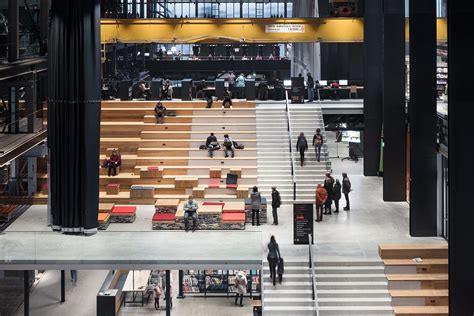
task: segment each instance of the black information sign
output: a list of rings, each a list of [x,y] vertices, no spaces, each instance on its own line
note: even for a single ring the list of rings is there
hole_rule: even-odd
[[[294,204],[294,210],[293,208],[294,216],[294,244],[309,244],[308,238],[308,234],[311,234],[312,238],[312,244],[314,239],[313,229],[314,225],[313,220],[313,204]]]
[[[292,88],[291,97],[291,103],[304,103],[305,90],[304,79],[303,77],[292,77],[291,80],[291,90]]]

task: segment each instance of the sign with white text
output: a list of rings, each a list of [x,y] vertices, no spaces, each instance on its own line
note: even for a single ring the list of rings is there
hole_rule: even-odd
[[[265,32],[268,33],[304,33],[305,27],[304,25],[300,24],[270,24],[265,26]]]

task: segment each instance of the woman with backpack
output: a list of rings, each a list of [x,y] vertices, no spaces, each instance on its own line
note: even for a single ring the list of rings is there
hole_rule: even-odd
[[[316,133],[313,138],[313,145],[315,148],[315,152],[317,161],[320,162],[321,149],[323,144],[323,137],[319,128],[317,128],[316,131]]]
[[[298,138],[296,145],[296,149],[300,154],[300,159],[301,167],[303,167],[305,158],[305,151],[309,150],[308,149],[308,144],[303,132],[301,132]]]

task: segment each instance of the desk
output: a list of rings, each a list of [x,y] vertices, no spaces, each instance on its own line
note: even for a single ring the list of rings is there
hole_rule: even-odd
[[[122,291],[124,294],[124,307],[128,303],[136,303],[137,294],[141,294],[141,302],[144,307],[144,300],[147,289],[148,282],[151,274],[151,270],[133,270],[129,271],[128,275],[124,284]],[[132,292],[132,301],[127,301],[126,298],[128,292]]]

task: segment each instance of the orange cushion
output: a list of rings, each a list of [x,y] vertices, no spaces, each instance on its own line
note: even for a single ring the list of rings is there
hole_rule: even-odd
[[[151,166],[146,169],[150,171],[154,170],[158,170],[160,169],[156,166]]]
[[[111,213],[114,214],[135,214],[136,212],[136,206],[114,206],[112,209]]]
[[[222,214],[222,221],[230,221],[234,222],[241,221],[245,221],[246,217],[245,213],[243,212],[235,213],[231,212],[227,212]]]
[[[220,206],[224,207],[225,203],[223,202],[203,202],[204,203],[201,205],[205,206]]]
[[[175,214],[169,213],[155,213],[152,219],[152,221],[175,221],[176,217]]]
[[[111,183],[110,183],[106,186],[109,187],[118,187],[119,189],[120,185],[121,184]]]
[[[99,222],[103,222],[107,221],[110,216],[110,214],[108,213],[98,213],[98,220]]]
[[[208,187],[211,188],[219,188],[220,184],[220,179],[215,178],[211,178],[210,180],[209,178],[209,183]]]

